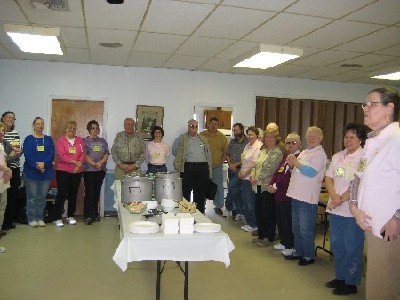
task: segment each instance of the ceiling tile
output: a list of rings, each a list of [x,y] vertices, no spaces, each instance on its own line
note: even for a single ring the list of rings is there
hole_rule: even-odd
[[[281,11],[281,10],[295,2],[297,1],[295,0],[287,0],[271,1],[249,0],[224,0],[222,5],[226,5],[238,7],[248,8],[264,10],[273,11]]]
[[[200,57],[184,56],[176,55],[172,55],[164,65],[164,67],[169,68],[181,69],[194,70],[208,60],[206,59],[208,58]]]
[[[400,5],[399,0],[380,0],[371,4],[360,10],[349,15],[345,19],[365,22],[372,23],[390,25],[395,24],[400,22]]]
[[[183,44],[183,46],[175,53],[182,55],[187,55],[212,58],[218,53],[227,48],[227,47],[234,42],[232,40],[212,38],[202,37],[193,37]]]
[[[172,35],[168,34],[164,34],[150,33],[142,32],[139,36],[136,42],[134,47],[134,51],[161,53],[172,53],[176,51],[180,46],[187,38],[186,36]]]
[[[23,1],[19,1],[21,8],[25,15],[29,16],[28,18],[31,25],[35,25],[40,26],[40,25],[61,26],[84,27],[84,20],[82,10],[81,1],[69,1],[68,4],[70,11],[56,11],[46,8],[34,8],[30,0],[25,0]]]
[[[355,39],[361,36],[366,35],[383,28],[383,25],[378,25],[356,22],[339,20],[325,26],[293,42],[293,44],[301,47],[306,44],[309,47],[313,47],[323,49],[327,49]],[[352,30],[348,30],[349,27]]]
[[[299,74],[304,73],[313,69],[315,68],[312,68],[314,67],[289,64],[281,64],[283,65],[272,68],[267,69],[263,74],[264,75],[272,76],[289,77],[293,77],[297,75],[295,74]]]
[[[89,47],[86,39],[86,34],[84,28],[68,27],[62,27],[61,30],[61,34],[63,41],[66,46],[66,47],[75,48],[87,48]]]
[[[240,41],[233,44],[223,51],[219,53],[216,57],[217,58],[229,59],[231,60],[237,57],[250,50],[258,45],[258,43],[246,42]]]
[[[325,67],[323,68],[315,68],[311,70],[304,73],[298,74],[297,73],[296,78],[315,79],[325,78],[326,77],[331,76],[345,72],[346,71],[341,68],[334,68],[328,67],[330,68]]]
[[[0,20],[5,21],[3,22],[19,23],[23,23],[27,22],[27,20],[23,13],[18,6],[15,1],[0,1]]]
[[[65,50],[64,55],[60,56],[53,55],[53,60],[59,62],[69,62],[76,63],[87,64],[91,63],[89,55],[89,51],[88,49],[68,48],[66,49]]]
[[[198,68],[198,70],[203,71],[209,71],[216,72],[229,73],[232,69],[232,65],[231,60],[227,59],[223,59],[217,58],[219,59],[210,59]]]
[[[399,44],[400,40],[400,28],[396,27],[388,27],[373,33],[367,36],[361,37],[353,41],[337,46],[332,49],[338,50],[342,50],[362,52],[371,52],[380,50],[392,46]]]
[[[163,0],[158,0],[151,3],[150,9],[144,22],[142,30],[147,32],[168,33],[187,35],[191,34],[194,30],[212,10],[216,6],[207,4],[200,4],[184,2],[174,2]]]
[[[118,5],[110,5],[104,0],[93,0],[91,1],[85,1],[85,14],[88,28],[105,28],[110,29],[133,30],[139,30],[144,14],[147,8],[148,1],[146,0],[125,1],[124,4]]]
[[[387,56],[374,54],[366,54],[346,60],[344,60],[337,64],[333,64],[332,66],[339,66],[342,64],[359,64],[363,66],[363,67],[367,67],[379,64],[386,62],[393,61],[395,58],[391,56]]]
[[[130,51],[125,50],[121,49],[112,49],[104,48],[100,50],[95,49],[93,49],[89,52],[91,52],[91,57],[92,63],[102,65],[124,66],[128,63],[130,54]]]
[[[292,5],[284,12],[288,12],[313,16],[317,16],[331,18],[339,18],[345,15],[350,11],[354,11],[374,1],[375,0],[356,0],[358,1],[340,0],[329,1],[319,0],[301,0]]]
[[[271,12],[251,10],[249,9],[236,8],[223,6],[218,8],[200,27],[195,33],[196,36],[218,37],[225,38],[238,39],[247,34],[267,20],[272,17],[275,13]]]
[[[309,56],[305,58],[300,57],[293,62],[293,64],[298,65],[321,67],[323,67],[328,66],[337,62],[340,62],[350,58],[351,58],[362,55],[359,53],[354,52],[336,51],[328,50],[326,51],[322,51],[313,55]]]
[[[88,36],[90,47],[93,49],[104,49],[104,47],[100,46],[99,43],[120,43],[123,45],[120,49],[124,49],[124,51],[129,51],[132,49],[133,43],[137,34],[137,31],[116,30],[106,29],[88,29]]]
[[[168,54],[153,53],[145,52],[133,52],[129,60],[128,64],[129,66],[142,67],[163,67],[165,61],[169,58]]]
[[[380,54],[387,55],[396,56],[400,57],[400,44],[380,50],[375,52],[376,54]]]
[[[321,18],[282,13],[266,23],[244,38],[244,40],[253,42],[269,44],[284,44],[309,33],[314,30],[332,21],[330,20]]]

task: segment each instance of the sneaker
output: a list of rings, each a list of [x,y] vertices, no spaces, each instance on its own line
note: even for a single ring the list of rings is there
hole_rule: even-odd
[[[68,217],[67,219],[67,223],[70,225],[76,225],[77,222],[76,221],[74,218],[75,217]]]
[[[39,226],[37,222],[36,221],[32,221],[28,223],[29,226],[33,228],[35,228]]]
[[[44,221],[42,220],[40,220],[37,222],[38,226],[43,227],[47,226],[46,225]]]
[[[241,229],[247,231],[245,230],[252,227],[246,224],[242,226],[241,225]]]
[[[303,257],[299,260],[298,265],[301,266],[306,266],[312,264],[316,263],[315,262],[315,259],[313,258],[307,258]],[[335,288],[332,292],[335,290],[336,290]]]
[[[231,212],[226,209],[227,208],[222,208],[222,216],[225,217],[229,217],[229,216]]]
[[[0,253],[4,253],[6,249],[4,247],[0,247]]]
[[[292,247],[292,249],[286,249],[281,251],[282,255],[285,256],[289,256],[294,255],[292,254],[296,252],[295,251]]]
[[[257,242],[257,246],[262,247],[267,247],[272,244],[271,243],[267,238],[263,238],[265,239],[261,239]]]
[[[252,227],[248,225],[246,226],[249,226],[244,229],[243,230],[247,232],[251,232],[256,231],[259,229],[256,227]]]
[[[241,219],[241,214],[237,214],[234,219],[235,221],[239,221],[243,219]]]
[[[57,220],[52,223],[57,227],[63,227],[64,225],[62,221],[63,220]]]
[[[275,245],[274,244],[274,249],[277,250],[285,250],[286,249],[285,246],[280,243],[279,243]]]
[[[85,218],[84,221],[85,224],[88,225],[92,225],[93,221],[92,218]]]

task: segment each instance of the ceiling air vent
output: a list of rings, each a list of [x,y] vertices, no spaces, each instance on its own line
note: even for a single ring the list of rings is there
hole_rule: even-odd
[[[108,48],[118,48],[123,46],[123,44],[119,43],[99,43],[100,46]]]
[[[70,11],[68,4],[68,0],[31,0],[31,2],[34,8],[41,8],[46,7],[49,9],[56,11]]]

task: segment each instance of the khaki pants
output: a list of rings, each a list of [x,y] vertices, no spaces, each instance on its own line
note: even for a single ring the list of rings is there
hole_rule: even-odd
[[[367,246],[367,262],[366,285],[366,300],[372,300],[379,299],[396,300],[400,300],[400,239],[398,238],[394,241],[386,242],[367,231],[365,234]]]
[[[7,190],[4,190],[3,193],[0,193],[0,230],[4,220],[4,215],[7,204]]]

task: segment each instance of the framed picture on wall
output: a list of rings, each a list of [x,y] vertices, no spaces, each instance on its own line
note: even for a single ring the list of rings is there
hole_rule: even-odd
[[[136,114],[137,121],[136,122],[137,126],[137,130],[142,136],[146,140],[151,140],[151,132],[154,127],[157,126],[163,127],[164,108],[162,107],[155,106],[137,105]]]

